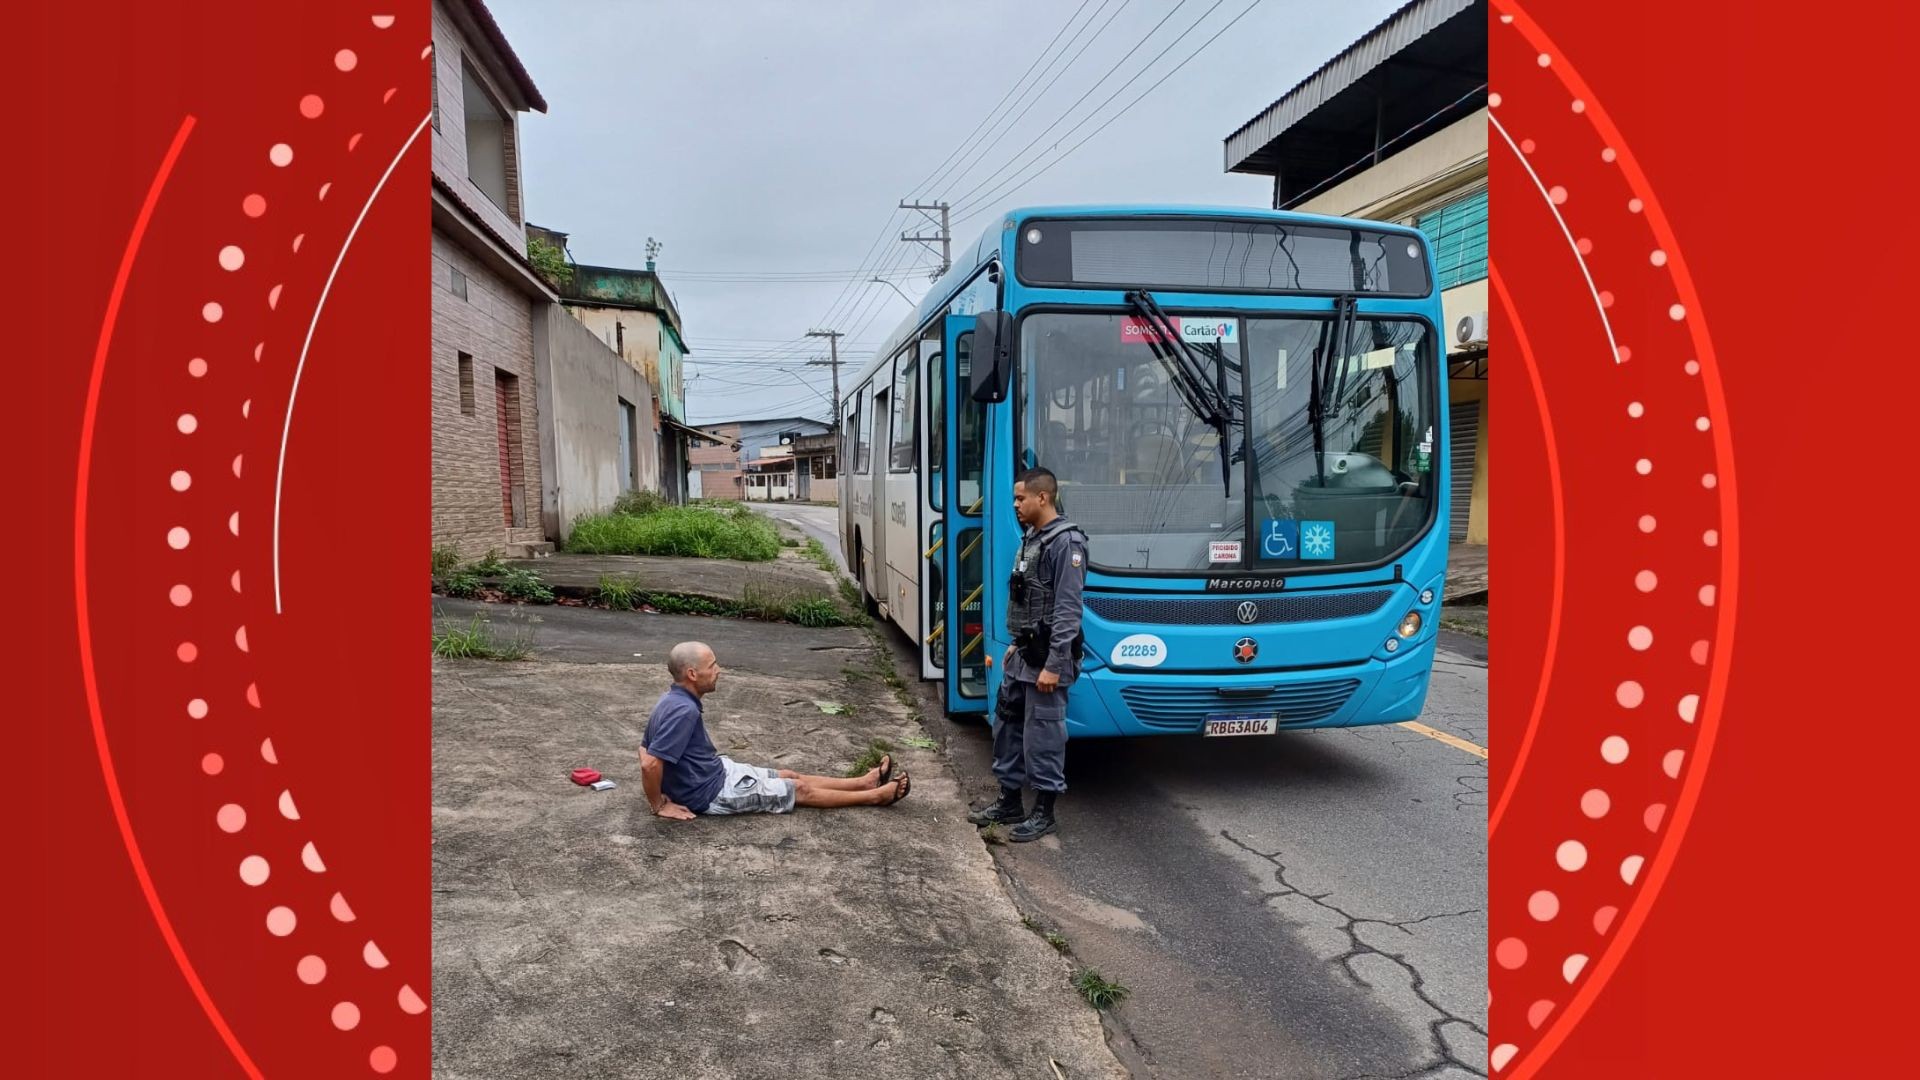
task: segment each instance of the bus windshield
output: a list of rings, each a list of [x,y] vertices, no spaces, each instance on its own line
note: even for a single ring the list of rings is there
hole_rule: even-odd
[[[1239,563],[1246,533],[1245,484],[1236,480],[1229,491],[1222,481],[1220,454],[1235,462],[1244,460],[1243,427],[1229,425],[1230,446],[1224,446],[1216,426],[1195,413],[1144,337],[1154,332],[1143,318],[1116,314],[1048,313],[1027,316],[1022,323],[1020,401],[1021,462],[1048,467],[1060,481],[1060,509],[1089,535],[1089,556],[1095,566],[1135,570],[1207,570],[1213,557],[1231,552],[1231,562]],[[1228,377],[1237,388],[1241,363],[1238,320],[1227,319],[1219,342],[1227,371],[1213,355],[1205,357],[1211,378]],[[1172,317],[1183,326],[1193,320]]]
[[[1059,478],[1061,511],[1087,531],[1092,564],[1106,570],[1187,572],[1316,569],[1381,562],[1419,535],[1431,520],[1436,488],[1436,361],[1423,321],[1355,316],[1344,321],[1345,347],[1334,348],[1336,320],[1326,317],[1170,316],[1171,329],[1196,348],[1204,373],[1236,408],[1225,433],[1194,410],[1152,348],[1154,328],[1134,315],[1048,312],[1022,320],[1017,426],[1021,464],[1046,466]]]
[[[1354,317],[1345,322],[1345,347],[1331,348],[1338,319],[1248,318],[1248,426],[1250,434],[1255,542],[1248,547],[1248,562],[1266,569],[1371,564],[1389,558],[1421,534],[1430,521],[1437,490],[1437,364],[1425,322]]]

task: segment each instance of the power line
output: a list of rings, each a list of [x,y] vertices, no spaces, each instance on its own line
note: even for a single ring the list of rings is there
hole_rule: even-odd
[[[1137,104],[1203,52],[1229,29],[1259,5],[1262,0],[1254,0],[1250,4],[1190,54],[1142,92],[1085,137],[1036,172],[1024,177],[1017,177],[1010,185],[1003,185],[992,193],[974,202],[971,211],[956,220],[963,221],[977,215],[989,201],[1000,198],[1021,186],[1039,177],[1069,156],[1115,121],[1132,109]],[[1087,121],[1083,120],[1080,125],[1076,125],[1074,129],[1069,129],[1068,136]],[[1115,94],[1106,100],[1111,101],[1113,96],[1118,96],[1118,89]],[[1123,84],[1120,90],[1124,90],[1127,84]],[[1088,121],[1095,114],[1089,114]],[[1142,68],[1142,74],[1147,69]],[[1180,37],[1185,38],[1184,32]],[[1103,102],[1102,107],[1108,102]],[[1151,61],[1147,67],[1151,67]],[[1097,107],[1094,113],[1099,111]]]
[[[1081,128],[1188,36],[1192,34],[1226,0],[1214,0],[1213,4],[1119,86],[1104,100],[1062,133],[1055,141],[1054,146]],[[1022,163],[1019,159],[1080,104],[1077,100],[1056,122],[1038,135],[1000,167],[962,195],[952,200],[957,205],[974,206],[973,195],[995,183],[996,178],[1031,165],[1032,161],[1045,156],[1052,148],[1043,149],[1035,158]],[[1131,55],[1150,40],[1168,20],[1185,6],[1188,0],[1182,0],[1124,56],[1083,95],[1082,100],[1115,74]]]
[[[1010,124],[1001,129],[1000,133],[989,143],[984,146],[975,157],[975,163],[983,162],[991,152],[1019,123],[1059,80],[1079,59],[1094,42],[1112,25],[1114,20],[1130,4],[1132,0],[1122,0],[1121,6],[1095,32],[1092,36],[1087,38],[1078,51],[1063,65],[1057,66],[1051,78],[1044,87],[1028,101],[1026,105]],[[1098,18],[1110,0],[1103,0],[1102,5],[1089,20],[1088,25],[1092,25],[1093,20]],[[955,179],[954,183],[962,182],[966,174],[973,170],[969,168],[961,173],[959,177]],[[1176,11],[1188,1],[1180,0],[1180,4],[1172,10]],[[1162,24],[1166,21],[1163,17]],[[1170,10],[1168,17],[1172,14]]]
[[[755,270],[741,269],[704,271],[678,270],[662,271],[662,277],[670,276],[677,281],[734,280],[816,282],[838,283],[862,276],[871,276],[871,271],[853,270],[807,271]]]
[[[857,310],[863,294],[854,290],[854,281],[849,280],[815,325],[836,326],[850,322],[848,316]],[[902,208],[892,211],[859,263],[863,273],[870,267],[897,266],[901,260],[897,254],[890,258],[882,256],[880,262],[875,262],[875,252],[881,250],[881,241],[893,232],[896,222],[902,219]],[[1052,46],[1077,20],[1080,13],[1091,0],[1082,0],[1081,4],[1022,76],[1002,99],[1003,104],[1052,50]],[[938,167],[919,187],[929,187],[943,171]],[[948,158],[949,162],[958,155],[972,139],[971,135]],[[998,104],[988,114],[989,120],[999,108]],[[975,131],[985,126],[985,120]],[[878,270],[883,277],[886,270]]]
[[[1073,25],[1091,0],[1082,0],[1081,4],[1055,34],[1042,51],[975,128],[923,181],[912,189],[916,198],[931,190],[937,176],[944,178],[943,170],[973,142],[987,124],[1014,93],[1038,67],[1069,27]]]
[[[895,209],[890,214],[859,264],[863,269],[878,265],[874,262],[875,252],[881,250],[882,242],[890,235],[896,221],[902,217],[902,211]],[[818,325],[835,325],[839,320],[837,314],[853,292],[854,282],[849,280],[835,300],[817,322]]]
[[[1096,90],[1115,74],[1140,48],[1147,44],[1164,25],[1190,1],[1180,0],[1102,75],[1082,93],[1081,97],[1066,108],[1050,124],[1016,152],[999,168],[954,201],[959,204],[1001,175],[1068,116]],[[1152,65],[1151,60],[1142,70]]]

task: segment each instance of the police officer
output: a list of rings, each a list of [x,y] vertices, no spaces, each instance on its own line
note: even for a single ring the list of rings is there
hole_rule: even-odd
[[[1009,585],[1008,630],[1014,642],[1005,655],[996,713],[993,771],[1002,789],[999,801],[968,816],[973,824],[1016,823],[1008,835],[1014,842],[1028,842],[1055,831],[1055,797],[1065,789],[1066,703],[1069,687],[1078,675],[1081,652],[1082,597],[1087,562],[1085,533],[1058,513],[1056,476],[1046,468],[1033,468],[1022,474],[1014,488],[1015,513],[1025,529]],[[1023,807],[1022,787],[1030,782],[1037,799],[1030,815]]]

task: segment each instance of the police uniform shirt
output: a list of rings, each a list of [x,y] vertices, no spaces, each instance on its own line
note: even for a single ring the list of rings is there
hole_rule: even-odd
[[[1087,562],[1085,534],[1072,524],[1060,518],[1043,530],[1026,529],[1015,568],[1016,574],[1028,572],[1024,560],[1042,560],[1037,569],[1041,581],[1051,585],[1052,596],[1046,610],[1031,612],[1034,623],[1052,626],[1049,655],[1044,667],[1057,675],[1062,686],[1070,684],[1078,675],[1078,664],[1073,655],[1073,642],[1080,632],[1082,620],[1082,598]],[[1016,651],[1006,663],[1005,678],[1023,682],[1035,682],[1040,671],[1029,663]],[[1055,530],[1044,546],[1037,543],[1039,532]]]

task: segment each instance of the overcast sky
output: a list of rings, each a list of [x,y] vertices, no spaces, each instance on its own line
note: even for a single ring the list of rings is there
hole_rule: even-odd
[[[882,0],[489,0],[489,6],[549,104],[549,114],[522,114],[522,161],[528,221],[569,233],[571,255],[584,264],[643,267],[648,236],[664,245],[657,266],[679,309],[691,349],[687,405],[692,420],[826,414],[830,372],[803,362],[826,353],[825,342],[801,336],[812,327],[843,330],[842,362],[856,370],[911,308],[894,289],[865,280],[879,273],[917,301],[939,256],[898,236],[936,231],[897,202],[946,200],[954,206],[956,249],[977,239],[994,211],[1022,205],[1091,202],[1172,202],[1268,207],[1270,179],[1223,172],[1223,139],[1397,8],[1402,0],[978,0],[960,4]],[[1153,85],[1245,11],[1245,15],[1157,88]]]

